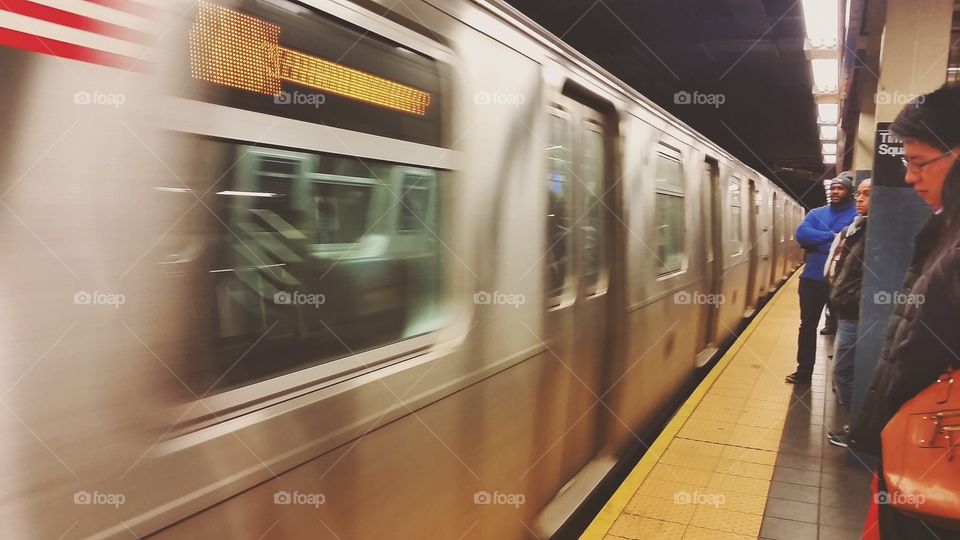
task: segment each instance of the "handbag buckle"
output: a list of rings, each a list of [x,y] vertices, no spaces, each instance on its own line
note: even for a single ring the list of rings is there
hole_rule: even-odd
[[[940,392],[938,392],[936,400],[938,404],[943,404],[949,401],[950,396],[954,380],[952,371],[948,371],[947,373],[942,375],[937,379],[936,383]],[[941,383],[947,383],[944,385]]]
[[[953,417],[960,416],[960,411],[949,411],[945,413],[940,412],[927,416],[922,417],[923,420],[933,420],[933,431],[929,440],[923,438],[919,442],[919,446],[927,448],[939,447],[938,441],[938,437],[944,437],[943,446],[950,447],[950,459],[952,462],[952,457],[953,447],[959,445],[960,441],[956,441],[951,435],[955,432],[960,432],[960,425],[944,425],[944,419]]]

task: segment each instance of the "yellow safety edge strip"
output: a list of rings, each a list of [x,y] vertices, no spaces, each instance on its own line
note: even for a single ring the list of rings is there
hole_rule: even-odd
[[[676,437],[684,423],[692,414],[712,386],[756,329],[791,280],[800,275],[796,270],[793,276],[788,278],[745,330],[701,382],[659,435],[621,485],[607,502],[582,535],[580,540],[602,540],[608,532],[653,468],[660,459],[669,445]]]

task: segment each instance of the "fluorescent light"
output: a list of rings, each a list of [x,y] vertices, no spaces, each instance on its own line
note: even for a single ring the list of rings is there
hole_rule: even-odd
[[[171,187],[165,187],[159,186],[153,188],[154,190],[164,192],[187,193],[191,191],[191,190],[187,188]]]
[[[822,143],[822,152],[825,154],[837,154],[838,145],[837,143]]]
[[[827,48],[834,49],[839,47],[839,7],[838,0],[802,0],[807,38],[810,48]]]
[[[821,125],[820,128],[820,139],[824,141],[833,141],[838,139],[838,127],[834,125]]]
[[[823,154],[823,159],[824,163],[831,164],[835,164],[837,160],[836,159],[836,154]]]
[[[815,91],[821,93],[836,93],[839,85],[839,60],[835,58],[816,58],[811,60]]]
[[[839,120],[839,104],[833,103],[817,103],[818,113],[818,119],[820,124],[837,124]]]
[[[235,191],[226,190],[226,191],[217,192],[217,195],[238,196],[254,197],[269,198],[278,197],[279,195],[275,193],[257,192]]]

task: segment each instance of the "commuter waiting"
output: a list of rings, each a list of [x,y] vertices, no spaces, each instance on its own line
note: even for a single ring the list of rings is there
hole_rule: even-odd
[[[851,429],[848,442],[850,448],[882,457],[881,431],[905,403],[926,389],[951,367],[958,368],[960,347],[960,196],[960,87],[945,86],[936,91],[916,99],[903,109],[890,130],[904,141],[906,181],[935,212],[916,238],[914,256],[902,288],[921,301],[898,304],[887,328],[885,342],[860,412]],[[877,504],[880,537],[884,539],[911,539],[958,538],[958,532],[929,522],[901,513],[888,504]],[[957,477],[927,479],[923,485],[938,484],[923,494],[927,501],[946,501],[949,508],[959,498]],[[884,464],[881,458],[876,481],[877,493],[889,491],[884,479]],[[897,446],[907,450],[918,445],[916,440],[904,440]],[[960,528],[960,507],[948,519]],[[874,526],[869,519],[864,533],[875,535]],[[923,478],[905,478],[906,482],[922,482]]]
[[[857,187],[856,206],[857,216],[852,223],[839,234],[831,249],[825,270],[826,281],[830,286],[830,303],[838,319],[835,346],[833,381],[838,402],[849,409],[853,393],[855,348],[856,346],[862,284],[864,271],[865,243],[872,179],[866,179]],[[827,433],[829,442],[837,446],[847,447],[847,425],[839,431]]]
[[[851,223],[856,215],[856,211],[852,203],[853,177],[850,172],[845,172],[831,181],[829,204],[815,209],[809,212],[797,230],[796,239],[805,252],[805,267],[798,284],[801,315],[801,322],[798,334],[797,370],[785,378],[786,382],[793,384],[810,384],[815,363],[817,327],[829,295],[829,290],[823,272],[830,248],[837,234]]]

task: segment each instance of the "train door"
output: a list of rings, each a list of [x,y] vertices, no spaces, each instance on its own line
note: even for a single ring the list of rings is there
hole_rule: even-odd
[[[749,180],[748,203],[748,248],[749,266],[746,296],[746,308],[748,312],[753,310],[756,306],[757,297],[756,293],[759,258],[757,221],[760,208],[759,203],[759,195],[755,180]]]
[[[704,163],[703,176],[702,207],[706,215],[703,234],[706,256],[704,283],[708,293],[717,297],[722,293],[723,257],[721,218],[722,207],[719,180],[719,169],[717,161],[708,157]],[[697,359],[698,367],[704,365],[716,350],[714,344],[718,322],[719,303],[705,303],[705,323],[703,328],[701,348],[702,352]]]
[[[770,250],[770,271],[769,282],[771,290],[775,285],[779,277],[780,260],[779,245],[779,236],[778,232],[782,226],[780,223],[780,215],[778,211],[778,205],[779,201],[775,190],[771,190],[771,200],[770,204],[771,210],[770,240],[771,244]]]
[[[610,245],[608,207],[604,197],[610,185],[612,147],[604,114],[576,100],[564,99],[551,116],[553,140],[548,141],[548,152],[564,156],[565,165],[555,161],[554,168],[564,167],[568,173],[566,181],[555,175],[550,179],[550,208],[548,212],[548,246],[555,254],[548,253],[549,262],[548,279],[549,297],[547,323],[558,346],[552,349],[569,372],[565,403],[555,404],[566,409],[567,425],[572,427],[562,440],[564,468],[577,470],[588,462],[600,448],[598,433],[601,407],[595,407],[600,395],[609,340],[607,335],[609,264]],[[558,150],[564,144],[567,150]]]

